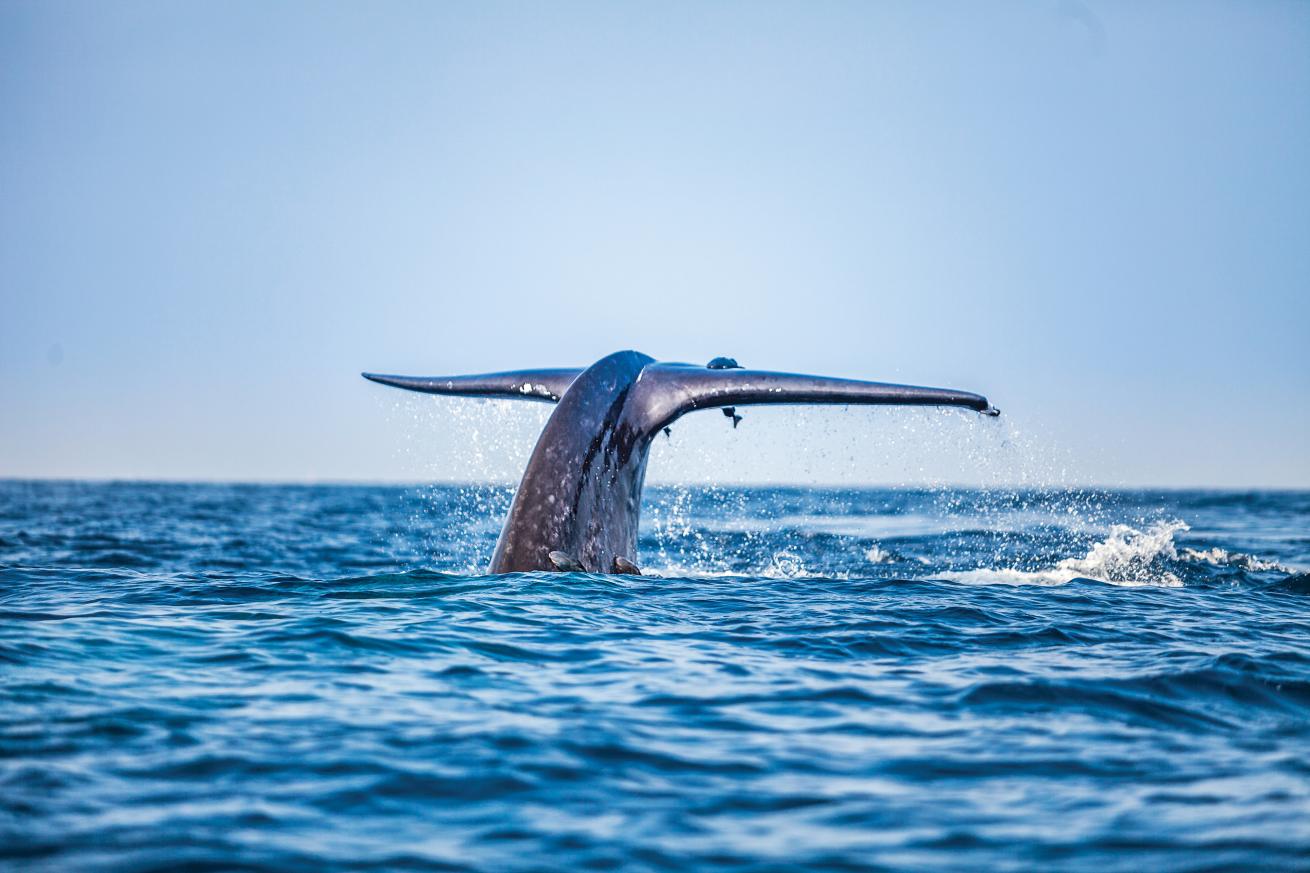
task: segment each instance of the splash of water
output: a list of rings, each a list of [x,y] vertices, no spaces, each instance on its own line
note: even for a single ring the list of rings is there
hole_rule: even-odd
[[[900,487],[943,487],[963,485],[974,487],[1064,488],[1087,480],[1070,454],[1032,428],[1022,428],[1009,416],[993,419],[951,409],[793,406],[742,409],[745,419],[735,430],[714,412],[691,413],[673,425],[671,438],[658,438],[652,447],[649,478],[655,484],[731,485],[788,483],[841,486],[879,484]]]
[[[839,576],[885,568],[906,573],[902,562],[916,560],[867,537],[900,532],[911,518],[823,512],[826,527],[784,501],[747,506],[746,493],[723,485],[754,465],[769,467],[770,453],[787,452],[791,469],[812,482],[834,477],[847,484],[895,477],[901,486],[925,488],[937,495],[934,510],[942,530],[1017,530],[1030,523],[1063,528],[1071,544],[1109,525],[1101,492],[1071,487],[1074,465],[1049,440],[1035,439],[1007,418],[998,423],[950,410],[799,409],[755,409],[743,430],[725,429],[719,415],[692,415],[677,424],[673,439],[658,438],[652,453],[653,478],[675,478],[671,499],[647,499],[645,528],[656,548],[646,559],[662,573],[709,575],[749,573],[768,577]],[[409,505],[411,529],[423,530],[434,565],[475,573],[484,569],[513,496],[513,487],[552,408],[548,405],[477,399],[432,398],[401,394],[391,400],[392,417],[401,421],[402,450],[419,479],[462,481],[457,490],[422,485]],[[986,567],[944,570],[936,577],[974,583],[1058,585],[1083,577],[1117,585],[1182,585],[1170,564],[1185,561],[1256,571],[1287,569],[1276,563],[1221,549],[1177,549],[1173,535],[1188,528],[1181,522],[1142,519],[1134,525],[1116,524],[1082,556],[1065,558],[1048,567],[1013,564],[998,550]],[[816,561],[804,541],[818,535],[853,537],[859,551]],[[946,486],[949,479],[974,481],[983,491]]]
[[[872,564],[882,564],[889,563],[895,559],[891,554],[874,542],[865,552],[865,558]]]
[[[1176,561],[1179,556],[1174,541],[1174,534],[1190,529],[1183,521],[1173,520],[1156,523],[1144,531],[1122,524],[1113,525],[1107,537],[1093,545],[1085,556],[1065,558],[1049,569],[1032,571],[1016,568],[981,568],[964,571],[950,571],[934,574],[939,578],[974,584],[1062,585],[1078,579],[1088,579],[1113,585],[1132,587],[1143,586],[1182,587],[1182,580],[1164,565],[1169,561]]]
[[[455,494],[437,484],[419,486],[409,517],[412,526],[425,532],[424,539],[434,564],[461,572],[483,572],[490,560],[498,533],[512,501],[513,489],[552,408],[545,404],[477,398],[437,398],[400,392],[392,398],[390,412],[403,441],[399,450],[415,473],[415,478],[434,483],[458,484]]]

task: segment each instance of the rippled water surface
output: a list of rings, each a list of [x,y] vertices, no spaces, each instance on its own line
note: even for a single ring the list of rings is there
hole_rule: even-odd
[[[645,578],[572,574],[482,575],[508,498],[504,489],[175,485],[0,482],[0,866],[16,869],[682,869],[1201,869],[1310,867],[1310,580],[1310,494],[763,490],[654,490],[647,495],[641,553]]]

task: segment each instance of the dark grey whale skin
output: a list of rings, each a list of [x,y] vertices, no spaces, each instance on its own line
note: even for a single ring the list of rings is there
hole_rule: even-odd
[[[960,391],[742,369],[712,369],[688,364],[662,363],[633,350],[610,354],[588,368],[528,370],[470,376],[414,377],[362,374],[371,381],[426,393],[489,397],[510,397],[558,403],[539,437],[514,498],[492,559],[489,573],[556,570],[548,554],[556,550],[576,559],[587,572],[613,573],[615,557],[637,562],[636,547],[642,490],[652,438],[681,415],[697,409],[767,404],[874,404],[957,406],[992,415],[998,414],[981,395]]]

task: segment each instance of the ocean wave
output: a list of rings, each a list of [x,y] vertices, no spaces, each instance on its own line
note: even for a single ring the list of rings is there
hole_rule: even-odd
[[[1310,502],[1300,495],[1100,494],[791,489],[671,493],[659,523],[641,531],[647,576],[560,573],[484,574],[498,510],[473,489],[83,485],[0,485],[0,867],[32,870],[271,869],[646,870],[1184,868],[1300,868],[1309,852],[1310,629],[1305,594]]]
[[[1080,580],[1086,580],[1124,587],[1153,587],[1178,588],[1184,585],[1180,568],[1189,563],[1234,568],[1255,573],[1295,573],[1294,569],[1278,562],[1214,546],[1207,549],[1179,548],[1175,540],[1177,534],[1191,530],[1181,519],[1157,522],[1144,530],[1124,524],[1114,525],[1106,537],[1092,545],[1084,556],[1063,558],[1050,568],[1033,570],[1012,567],[972,569],[937,573],[935,577],[964,583],[1057,586]]]

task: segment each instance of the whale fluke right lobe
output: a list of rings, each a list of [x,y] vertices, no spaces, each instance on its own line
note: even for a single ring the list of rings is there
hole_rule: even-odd
[[[645,383],[656,387],[648,393],[645,428],[652,432],[664,427],[683,414],[700,409],[716,408],[735,409],[740,406],[786,404],[887,405],[954,406],[993,416],[1000,413],[982,395],[966,391],[739,368],[712,369],[685,364],[657,363],[648,367],[643,375]]]

